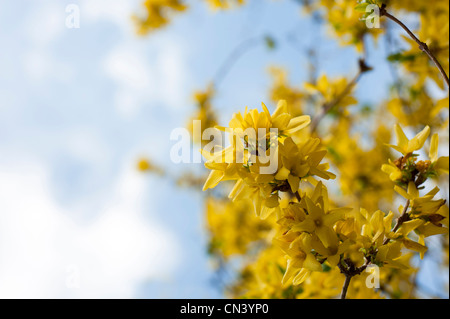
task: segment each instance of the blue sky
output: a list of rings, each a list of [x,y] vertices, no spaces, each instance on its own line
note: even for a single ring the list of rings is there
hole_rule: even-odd
[[[224,119],[245,106],[258,107],[262,101],[268,101],[267,90],[270,84],[267,65],[279,65],[289,68],[291,81],[298,83],[307,78],[307,59],[298,48],[313,45],[319,50],[320,71],[332,75],[351,75],[357,72],[357,55],[352,49],[340,47],[327,37],[327,30],[317,28],[309,17],[303,16],[294,1],[252,1],[243,9],[228,13],[213,13],[203,4],[195,5],[188,14],[177,17],[171,25],[160,32],[144,37],[135,36],[130,16],[140,8],[139,0],[62,0],[14,1],[0,0],[0,231],[0,297],[117,298],[215,298],[223,296],[211,283],[213,272],[207,257],[201,194],[195,191],[177,188],[172,181],[160,177],[143,175],[135,171],[136,159],[147,156],[174,173],[199,167],[171,164],[169,156],[171,142],[168,137],[174,128],[183,127],[195,108],[191,96],[194,90],[204,88],[236,45],[250,38],[269,34],[277,40],[277,50],[271,51],[261,45],[251,49],[239,59],[221,84],[215,104]],[[386,93],[386,86],[379,85],[367,87],[370,82],[385,78],[388,71],[382,64],[362,81],[358,95],[363,102],[373,102]],[[66,29],[66,4],[79,4],[81,28]],[[374,53],[371,63],[377,64],[383,57]],[[295,42],[288,41],[288,35],[294,35]]]

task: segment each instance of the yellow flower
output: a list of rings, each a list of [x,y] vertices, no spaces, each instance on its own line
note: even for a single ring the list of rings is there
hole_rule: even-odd
[[[146,16],[144,17],[133,16],[133,19],[136,24],[137,28],[137,33],[141,35],[145,35],[154,30],[162,27],[168,24],[172,15],[177,12],[181,12],[186,10],[187,6],[183,4],[181,0],[146,0],[143,4],[147,12]]]
[[[313,94],[319,93],[322,98],[321,104],[333,101],[339,99],[339,104],[335,107],[341,107],[343,108],[347,106],[357,104],[358,102],[351,94],[347,94],[342,97],[349,84],[347,79],[343,77],[330,81],[325,74],[318,79],[316,84],[308,83],[304,85],[306,90]]]
[[[430,159],[431,163],[431,169],[432,169],[443,172],[447,174],[449,174],[449,158],[448,156],[442,157],[438,157],[438,149],[439,139],[438,134],[434,134],[431,139],[431,144],[429,154]]]
[[[427,126],[411,140],[408,139],[400,126],[398,124],[394,126],[397,139],[397,145],[387,145],[389,146],[406,156],[413,153],[413,152],[422,148],[424,144],[430,133],[430,128],[431,127]]]
[[[255,109],[250,110],[246,109],[243,115],[239,112],[234,114],[232,119],[229,124],[229,127],[243,134],[245,130],[249,128],[254,129],[257,134],[258,129],[265,129],[267,133],[271,129],[278,129],[278,135],[284,135],[288,136],[309,125],[311,121],[310,117],[306,115],[294,117],[288,112],[287,104],[285,100],[280,100],[276,109],[272,115],[270,113],[265,104],[262,102],[263,112],[259,112]],[[226,130],[225,128],[221,128],[222,130]]]
[[[305,220],[296,225],[291,228],[291,231],[296,232],[300,232],[315,233],[326,248],[331,248],[337,250],[338,242],[338,238],[335,232],[332,228],[337,221],[344,218],[345,212],[349,209],[340,209],[332,210],[326,213],[320,205],[316,205],[309,197],[305,197],[304,200],[308,214],[305,219]]]
[[[392,181],[396,181],[402,178],[402,171],[397,167],[399,166],[395,165],[390,159],[388,160],[389,164],[383,164],[381,168],[383,172],[384,172],[389,175],[389,177]]]
[[[234,4],[241,5],[245,3],[245,0],[206,0],[210,6],[214,9],[229,9],[230,7],[230,2],[233,2]]]
[[[403,188],[396,186],[394,187],[397,193],[410,201],[411,210],[413,216],[417,217],[421,217],[425,215],[433,215],[445,204],[445,200],[441,199],[437,200],[433,200],[435,195],[439,192],[439,188],[436,187],[425,195],[421,197],[419,191],[416,186],[414,182],[409,182],[407,192]]]
[[[296,285],[300,284],[309,276],[312,271],[322,271],[322,266],[311,253],[311,236],[304,233],[290,243],[282,240],[274,239],[274,243],[281,247],[283,251],[287,254],[288,258],[286,271],[282,280],[282,284],[286,285],[292,282],[292,284]]]
[[[152,163],[149,159],[145,158],[141,158],[138,162],[137,165],[137,169],[142,172],[151,172],[155,173],[159,175],[163,175],[164,174],[164,170],[160,167]]]
[[[281,101],[272,115],[263,103],[263,113],[255,109],[250,111],[246,109],[244,114],[238,113],[234,114],[228,128],[220,127],[224,131],[231,130],[230,139],[230,146],[213,154],[201,151],[206,159],[205,167],[212,170],[204,186],[204,190],[215,187],[222,181],[235,180],[236,184],[231,191],[229,197],[234,200],[241,198],[250,198],[253,202],[256,214],[262,218],[266,217],[275,211],[279,211],[279,192],[297,192],[301,178],[305,178],[315,184],[314,175],[326,179],[334,178],[336,176],[328,171],[328,164],[320,163],[327,152],[319,149],[320,140],[307,137],[298,144],[294,143],[290,135],[307,126],[310,122],[310,116],[302,116],[294,117],[288,113],[286,101]],[[262,161],[262,156],[269,160],[273,173],[267,173],[263,172],[267,162]],[[256,139],[249,138],[248,129],[258,136],[261,129],[267,134]],[[277,132],[266,133],[272,129],[277,129]]]

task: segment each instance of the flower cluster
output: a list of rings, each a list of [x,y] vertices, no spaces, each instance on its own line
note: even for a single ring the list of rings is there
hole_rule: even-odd
[[[423,147],[430,132],[428,126],[409,141],[400,127],[396,126],[398,145],[389,145],[403,154],[401,158],[382,167],[396,183],[394,190],[407,200],[407,205],[399,207],[400,217],[393,212],[386,213],[380,210],[356,209],[336,206],[329,198],[327,187],[319,179],[327,180],[335,177],[328,169],[328,165],[321,163],[327,152],[318,148],[321,140],[307,136],[295,143],[291,135],[309,125],[309,117],[293,117],[288,114],[286,102],[281,101],[273,114],[263,105],[264,112],[253,110],[235,114],[229,126],[241,133],[246,129],[276,128],[281,132],[274,136],[279,143],[276,151],[279,161],[276,172],[262,175],[258,169],[258,160],[249,160],[254,148],[244,135],[237,133],[239,142],[219,152],[212,154],[203,153],[208,160],[204,165],[212,170],[203,189],[213,188],[224,180],[236,180],[229,197],[235,199],[249,198],[253,202],[257,215],[264,219],[276,210],[277,225],[268,224],[277,230],[272,243],[284,252],[286,264],[277,263],[283,270],[283,276],[270,277],[270,281],[274,278],[282,279],[280,284],[273,283],[281,293],[305,283],[317,273],[339,272],[352,277],[360,274],[370,265],[409,272],[411,255],[404,253],[403,249],[418,252],[422,258],[427,250],[425,238],[435,234],[448,234],[448,212],[443,199],[434,199],[440,189],[434,189],[421,197],[418,188],[430,177],[448,170],[448,157],[437,157],[438,137],[433,134],[429,161],[417,161],[415,152]],[[235,162],[235,152],[246,154],[242,163]],[[361,297],[368,292],[361,286],[355,293]],[[254,266],[269,267],[258,261]],[[315,186],[309,192],[306,184]],[[224,161],[228,157],[231,161]]]
[[[449,110],[448,90],[442,80],[449,71],[448,35],[449,31],[449,8],[447,0],[413,0],[406,2],[386,0],[329,0],[299,1],[305,12],[319,18],[341,45],[354,47],[359,55],[359,72],[353,77],[344,76],[316,75],[320,71],[315,64],[322,54],[309,50],[310,63],[307,82],[290,84],[285,69],[271,68],[272,83],[268,95],[277,106],[271,113],[263,103],[262,110],[253,109],[235,113],[227,127],[217,126],[219,119],[212,106],[217,94],[212,86],[194,95],[197,108],[189,122],[189,130],[195,131],[191,120],[201,120],[201,131],[212,127],[229,135],[229,146],[221,148],[194,137],[194,143],[201,143],[208,175],[204,177],[185,175],[180,178],[183,184],[200,189],[204,180],[206,221],[210,237],[209,252],[224,265],[237,256],[243,265],[236,281],[229,287],[230,297],[259,298],[336,298],[341,292],[352,298],[417,298],[415,258],[433,254],[427,240],[429,236],[440,235],[439,250],[448,268],[448,236],[449,218],[448,193],[440,189],[449,172],[449,156],[439,156],[439,142],[448,138]],[[364,103],[359,89],[361,79],[370,68],[364,62],[372,59],[371,40],[379,41],[383,34],[388,52],[386,62],[391,72],[393,84],[378,101]],[[144,34],[166,25],[175,14],[186,10],[186,3],[180,0],[144,0],[148,17],[136,20],[139,34]],[[246,4],[245,0],[204,0],[213,9],[225,10]],[[368,269],[377,266],[382,284],[377,290],[367,287]],[[379,9],[380,28],[367,26],[368,6]],[[154,165],[142,160],[138,166],[141,171],[151,171]],[[394,132],[398,141],[395,145],[388,144]],[[409,21],[417,21],[416,29],[408,29]],[[406,136],[411,132],[420,132],[411,139]],[[279,39],[268,37],[271,46]],[[235,50],[230,58],[237,58]],[[374,67],[379,69],[380,59]]]
[[[134,21],[137,26],[137,33],[143,35],[148,33],[154,30],[162,27],[166,25],[170,22],[170,18],[173,14],[177,12],[181,12],[186,11],[187,7],[182,0],[146,0],[143,4],[146,10],[146,17],[133,16]]]
[[[254,206],[256,214],[264,218],[279,210],[280,193],[287,192],[294,194],[298,191],[301,179],[312,181],[316,178],[330,179],[336,176],[328,171],[328,165],[321,162],[326,154],[325,150],[320,149],[320,141],[316,138],[309,138],[298,144],[294,142],[291,135],[307,126],[310,122],[309,116],[292,117],[288,112],[286,101],[281,101],[272,115],[263,103],[263,112],[259,112],[257,109],[247,110],[243,114],[239,113],[234,114],[228,128],[219,128],[225,131],[230,130],[231,143],[229,147],[212,154],[203,150],[203,155],[207,160],[205,165],[211,172],[204,186],[204,190],[217,186],[221,181],[234,180],[235,184],[229,195],[232,200],[250,198]],[[275,166],[271,173],[264,172],[269,166]],[[250,133],[255,131],[255,136],[249,138]]]

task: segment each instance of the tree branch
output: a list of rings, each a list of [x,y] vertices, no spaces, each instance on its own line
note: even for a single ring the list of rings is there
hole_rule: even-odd
[[[311,124],[311,133],[315,132],[320,122],[325,116],[328,112],[341,102],[352,90],[359,80],[364,73],[373,69],[365,64],[364,59],[359,59],[359,70],[358,72],[351,82],[349,82],[343,91],[333,100],[328,102],[323,105],[321,113],[314,118]]]
[[[405,221],[407,221],[409,217],[407,213],[410,203],[410,202],[409,198],[406,203],[402,212],[401,216],[397,219],[396,224],[393,229],[392,232],[395,233]],[[383,245],[386,245],[390,240],[391,239],[387,238],[383,241]]]
[[[427,44],[423,42],[415,36],[413,32],[402,22],[394,16],[387,12],[385,3],[381,6],[380,11],[381,16],[384,16],[396,23],[403,28],[412,39],[419,45],[419,49],[425,53],[427,54],[430,59],[436,66],[439,70],[448,86],[450,86],[449,82],[449,78],[442,66],[429,48]]]

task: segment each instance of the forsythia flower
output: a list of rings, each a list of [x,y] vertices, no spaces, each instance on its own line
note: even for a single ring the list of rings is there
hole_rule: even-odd
[[[422,148],[424,144],[430,133],[430,128],[431,127],[427,126],[411,140],[408,139],[400,126],[396,124],[395,131],[398,145],[387,145],[401,153],[406,157],[413,153],[413,152]]]
[[[206,2],[208,2],[213,9],[228,9],[230,6],[230,2],[232,2],[235,4],[241,5],[245,3],[245,0],[206,0]]]
[[[162,27],[168,24],[170,15],[176,12],[180,12],[185,11],[187,7],[182,0],[145,0],[144,4],[143,4],[147,11],[146,17],[144,18],[133,16],[138,29],[137,30],[138,34],[144,35],[154,30]]]
[[[202,137],[204,130],[214,127],[217,125],[216,115],[213,109],[211,101],[214,96],[214,90],[212,84],[204,91],[198,91],[194,93],[194,99],[197,105],[198,109],[194,115],[190,119],[188,124],[188,128],[195,143],[201,143],[203,146],[207,141],[203,140]],[[194,121],[199,121],[201,127],[199,132],[194,132]]]
[[[417,161],[417,154],[412,153],[422,148],[430,133],[430,128],[427,126],[411,140],[407,138],[400,126],[396,125],[397,145],[388,145],[404,155],[393,163],[390,159],[388,164],[382,164],[382,170],[389,175],[391,180],[404,186],[407,186],[409,182],[417,177],[416,184],[419,185],[423,184],[427,178],[436,176],[438,171],[448,173],[449,161],[449,157],[438,157],[438,135],[434,134],[431,140],[431,145],[429,154],[430,160],[422,161]]]
[[[339,103],[334,107],[336,108],[340,107],[343,108],[348,107],[346,106],[357,104],[358,101],[352,96],[348,94],[342,97],[341,96],[345,91],[348,86],[348,82],[346,78],[343,77],[330,81],[326,75],[323,75],[318,79],[316,84],[309,83],[305,83],[305,89],[311,93],[316,94],[318,93],[321,97],[321,104],[322,104],[339,99]]]
[[[336,266],[339,260],[341,254],[345,252],[348,247],[349,241],[339,246],[339,239],[333,227],[338,220],[344,219],[346,211],[347,212],[352,210],[348,208],[330,209],[328,200],[327,189],[320,181],[311,196],[303,194],[299,203],[294,203],[283,210],[283,217],[277,222],[282,226],[280,232],[282,234],[273,241],[284,250],[287,255],[288,259],[286,272],[283,278],[283,284],[288,284],[292,282],[295,286],[301,283],[310,275],[311,271],[322,271],[321,263],[327,260],[332,266]]]
[[[297,115],[302,113],[302,100],[305,95],[305,93],[298,89],[289,85],[287,78],[287,72],[280,68],[272,67],[269,70],[269,71],[273,79],[271,90],[271,97],[272,101],[276,102],[280,100],[286,100],[287,104],[289,108],[288,111],[292,114]]]
[[[288,112],[286,101],[281,101],[272,115],[263,103],[263,113],[255,109],[250,111],[246,110],[244,114],[236,113],[230,122],[230,128],[220,128],[225,131],[232,129],[230,146],[212,155],[207,152],[203,151],[203,155],[207,159],[205,166],[212,170],[204,186],[204,190],[215,187],[219,182],[229,180],[237,180],[235,185],[229,196],[233,199],[242,198],[251,198],[254,205],[256,214],[265,218],[279,208],[279,192],[297,192],[301,178],[311,180],[315,176],[327,179],[335,177],[327,171],[328,165],[319,163],[327,152],[319,149],[320,140],[308,138],[297,146],[289,136],[307,126],[310,122],[309,116],[292,117]],[[267,165],[263,164],[262,157],[266,161],[269,156],[269,165],[273,165],[271,173],[266,172]],[[247,135],[248,130],[259,136],[261,129],[264,135],[252,138]],[[277,131],[267,132],[274,129]]]
[[[142,158],[138,161],[137,165],[137,169],[142,172],[150,172],[155,173],[159,175],[163,175],[164,174],[164,170],[160,167],[151,162],[149,159],[146,158]]]
[[[210,245],[209,249],[210,253],[215,254],[220,253],[225,259],[235,254],[244,254],[258,241],[265,241],[269,232],[272,230],[275,223],[270,222],[269,219],[263,220],[248,212],[251,210],[251,204],[246,201],[233,202],[226,200],[215,199],[210,197],[206,201],[207,227],[212,235],[210,241]]]

